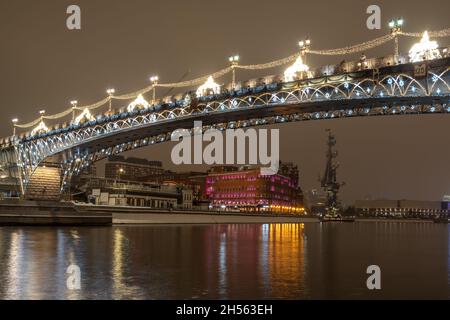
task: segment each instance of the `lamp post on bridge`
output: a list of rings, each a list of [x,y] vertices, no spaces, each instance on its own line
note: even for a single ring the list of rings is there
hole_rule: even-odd
[[[240,55],[229,56],[229,61],[231,65],[232,71],[232,78],[231,89],[233,89],[234,91],[236,84],[236,78],[235,69],[239,62],[240,57],[238,56]]]
[[[111,113],[112,111],[112,98],[115,92],[115,89],[111,88],[110,89],[106,89],[108,90],[106,91],[109,97],[109,108],[108,112]]]
[[[13,124],[13,136],[16,136],[16,123],[18,122],[18,118],[14,118],[11,120]]]
[[[155,75],[155,76],[150,77],[150,80],[152,84],[152,104],[154,104],[156,100],[156,87],[158,83],[159,77]]]
[[[43,110],[41,110],[39,111],[40,117],[41,122],[43,122],[45,113],[47,111]]]
[[[306,64],[306,53],[308,52],[311,45],[311,41],[308,37],[307,39],[299,41],[300,52],[302,57],[303,63]]]
[[[393,33],[395,42],[394,53],[395,62],[397,63],[397,61],[399,54],[399,40],[398,35],[402,30],[402,28],[404,24],[404,19],[402,18],[397,18],[399,19],[394,19],[389,22],[389,27],[391,31],[391,35]]]
[[[77,105],[78,101],[77,100],[73,100],[69,103],[72,105],[72,122],[76,121],[75,120],[75,112]]]

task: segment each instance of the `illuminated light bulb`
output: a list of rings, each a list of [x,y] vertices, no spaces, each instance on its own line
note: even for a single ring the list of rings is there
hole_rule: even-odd
[[[430,41],[429,36],[427,31],[425,31],[421,40],[417,43],[413,45],[409,52],[410,62],[419,62],[425,60],[431,60],[436,59],[441,57],[438,47],[438,43],[435,41]]]
[[[134,111],[133,110],[138,107],[149,108],[150,106],[150,104],[146,101],[142,95],[143,94],[139,94],[137,98],[132,102],[129,104],[127,108],[128,112]]]

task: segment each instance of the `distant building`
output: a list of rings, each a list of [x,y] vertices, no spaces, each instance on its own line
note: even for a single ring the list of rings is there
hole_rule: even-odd
[[[203,207],[203,209],[207,209],[209,205],[209,201],[207,198],[205,190],[205,182],[207,174],[204,172],[195,172],[191,171],[187,172],[178,172],[166,171],[158,175],[154,175],[143,178],[143,181],[151,183],[160,184],[175,184],[179,186],[185,186],[189,187],[192,191],[193,195],[193,205],[197,207]]]
[[[424,201],[402,200],[357,200],[355,204],[356,213],[361,216],[378,217],[406,217],[427,218],[431,218],[443,213],[449,212],[449,203],[442,201]]]
[[[278,173],[279,174],[290,178],[295,187],[299,187],[299,170],[297,165],[295,165],[291,162],[280,162]]]
[[[164,172],[161,161],[150,161],[146,159],[135,158],[133,157],[126,158],[122,156],[110,156],[105,166],[105,178],[110,179],[129,181],[142,181],[142,178],[153,175],[158,175]]]
[[[170,209],[192,209],[193,198],[191,189],[187,187],[180,187],[173,184],[157,185],[148,183],[126,182],[119,182],[115,179],[93,178],[89,182],[86,192],[91,203],[99,205],[120,206],[131,206]]]
[[[270,175],[261,175],[260,168],[240,167],[242,168],[225,166],[223,167],[215,167],[210,170],[206,179],[206,194],[211,202],[211,207],[229,211],[260,212],[271,212],[300,214],[304,213],[302,198],[296,183],[295,179],[278,174]]]

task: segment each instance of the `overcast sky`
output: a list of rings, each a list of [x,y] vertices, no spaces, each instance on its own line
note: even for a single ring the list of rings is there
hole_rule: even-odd
[[[1,41],[0,62],[1,77],[0,116],[4,119],[0,131],[1,136],[11,135],[10,119],[17,117],[23,122],[33,120],[41,108],[52,114],[67,108],[70,100],[75,99],[84,104],[100,100],[108,87],[114,87],[120,94],[147,86],[149,75],[158,74],[162,82],[177,81],[188,69],[190,78],[210,73],[226,66],[228,55],[239,53],[243,64],[261,63],[287,56],[297,51],[297,42],[308,35],[311,39],[313,48],[322,49],[334,48],[362,42],[387,33],[386,23],[393,17],[402,16],[405,20],[405,30],[413,32],[428,30],[438,30],[449,27],[450,2],[439,0],[417,1],[376,1],[354,0],[330,1],[246,1],[182,0],[178,1],[110,0],[42,0],[38,1],[0,0],[0,37]],[[427,115],[345,119],[285,124],[281,126],[281,159],[297,163],[301,170],[301,184],[304,190],[318,187],[317,177],[324,170],[326,133],[325,129],[330,128],[335,132],[338,142],[340,167],[338,177],[347,184],[342,191],[342,199],[348,203],[366,196],[375,198],[440,200],[444,194],[450,194],[450,131],[448,115]],[[167,168],[176,168],[170,162],[171,144],[143,148],[136,154],[152,159],[163,160]],[[383,29],[374,31],[366,29],[366,8],[371,4],[379,4],[382,10]],[[69,31],[66,27],[66,9],[71,3],[81,6],[82,20],[82,31]],[[392,54],[392,43],[365,53],[368,57]],[[307,63],[312,67],[327,63],[338,63],[343,57],[329,59],[310,57]],[[401,52],[407,52],[415,39],[401,39]],[[259,75],[239,72],[238,78],[247,78]],[[199,168],[178,166],[176,170],[190,170]],[[272,74],[284,71],[280,68],[268,71]],[[449,39],[440,39],[441,44],[449,44]],[[221,83],[230,81],[224,78]]]

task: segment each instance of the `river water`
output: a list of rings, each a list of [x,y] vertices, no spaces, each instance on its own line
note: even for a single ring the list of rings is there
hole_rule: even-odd
[[[0,299],[271,299],[357,299],[450,298],[450,281],[449,226],[444,224],[403,222],[358,222],[346,223],[262,224],[132,226],[96,227],[0,227]],[[381,272],[381,290],[367,290],[366,281],[369,276],[366,272],[369,265],[379,265]],[[78,265],[80,272],[80,289],[68,289],[67,279],[77,274],[67,274],[69,265]]]

